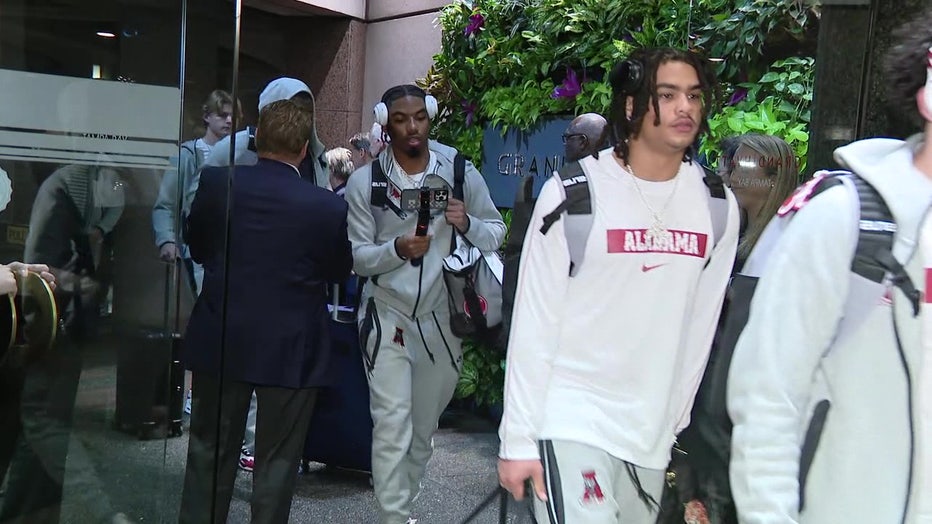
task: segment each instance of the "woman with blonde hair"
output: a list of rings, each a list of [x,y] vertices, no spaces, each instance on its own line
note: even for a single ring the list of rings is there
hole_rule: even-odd
[[[343,196],[347,180],[355,169],[352,157],[352,152],[348,149],[340,147],[326,151],[324,155],[330,171],[329,180],[331,190],[339,196]]]
[[[722,341],[729,304],[727,299],[720,318],[710,357],[693,406],[690,426],[678,435],[678,446],[687,453],[673,456],[668,475],[675,479],[665,493],[658,523],[697,522],[704,524],[734,524],[738,522],[729,484],[729,469],[732,424],[726,409],[726,382],[734,346]],[[798,184],[798,163],[793,150],[783,139],[771,135],[747,134],[726,139],[720,146],[723,151],[718,171],[735,195],[742,215],[742,234],[739,240],[734,272],[740,270],[769,222]]]
[[[792,192],[798,184],[799,171],[795,153],[786,141],[776,136],[757,134],[746,134],[736,138],[737,146],[734,156],[723,177],[735,195],[742,213],[743,232],[738,249],[736,271],[743,264],[766,226],[781,204]]]

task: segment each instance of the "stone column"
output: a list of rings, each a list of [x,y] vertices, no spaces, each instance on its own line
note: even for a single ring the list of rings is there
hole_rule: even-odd
[[[890,45],[893,30],[917,14],[925,5],[928,0],[824,0],[819,34],[808,162],[808,175],[819,169],[838,168],[832,157],[834,149],[857,139],[875,136],[882,136],[903,138],[917,131],[911,127],[905,119],[886,108],[883,67],[884,57]]]
[[[359,128],[362,108],[365,53],[366,25],[361,22],[347,18],[334,18],[316,17],[308,24],[313,24],[313,31],[308,27],[294,32],[293,39],[297,45],[288,46],[287,68],[300,78],[305,78],[315,93],[316,101],[317,130],[322,141],[328,149],[336,147],[347,147],[349,137],[363,130]]]

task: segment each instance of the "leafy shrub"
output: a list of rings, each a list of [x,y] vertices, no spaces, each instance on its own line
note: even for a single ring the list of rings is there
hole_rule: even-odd
[[[437,98],[443,110],[432,129],[436,139],[455,147],[479,164],[484,127],[491,126],[503,132],[513,128],[530,129],[548,117],[594,112],[608,115],[612,92],[606,80],[612,67],[638,46],[695,47],[718,59],[717,67],[727,105],[710,119],[711,139],[702,144],[701,152],[714,161],[718,142],[726,136],[750,132],[772,133],[789,141],[804,166],[808,147],[808,129],[812,90],[813,59],[805,57],[814,47],[814,31],[818,17],[818,2],[802,0],[455,0],[441,10],[437,21],[442,29],[442,46],[431,68],[419,83]],[[500,401],[505,365],[499,352],[466,340],[463,370],[456,394],[475,397],[477,403],[493,404]]]

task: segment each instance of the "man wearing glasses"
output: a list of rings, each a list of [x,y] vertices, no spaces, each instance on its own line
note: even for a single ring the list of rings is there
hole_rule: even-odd
[[[600,115],[593,113],[586,113],[576,117],[569,125],[562,136],[565,150],[565,159],[568,163],[590,155],[604,147],[607,136],[607,120]]]

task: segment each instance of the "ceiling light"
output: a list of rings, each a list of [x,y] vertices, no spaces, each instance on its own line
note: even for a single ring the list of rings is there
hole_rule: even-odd
[[[108,31],[100,31],[96,32],[96,35],[105,38],[114,38],[117,36],[113,33]]]

